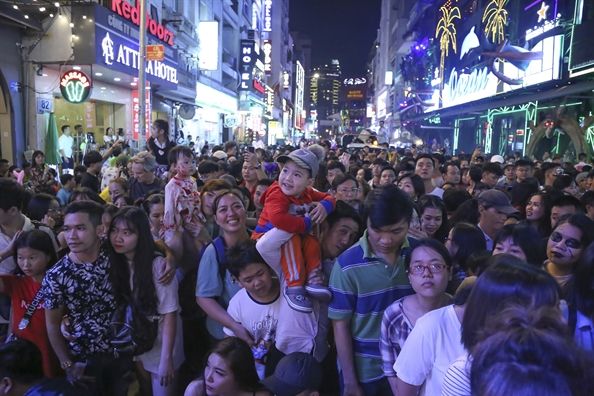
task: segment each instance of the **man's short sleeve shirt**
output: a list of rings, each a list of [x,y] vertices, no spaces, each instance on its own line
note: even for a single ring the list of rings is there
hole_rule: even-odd
[[[65,308],[71,318],[72,332],[76,339],[70,342],[70,350],[79,361],[88,356],[107,353],[109,349],[109,341],[107,333],[107,329],[113,315],[116,304],[109,278],[110,262],[103,247],[98,258],[94,263],[76,264],[66,255],[47,272],[42,284],[42,290],[46,309]]]

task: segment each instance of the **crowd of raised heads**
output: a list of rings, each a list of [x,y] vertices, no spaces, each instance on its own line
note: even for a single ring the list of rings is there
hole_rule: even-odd
[[[255,147],[232,141],[215,147],[172,143],[167,121],[155,120],[145,151],[131,152],[115,139],[102,152],[88,151],[75,168],[46,166],[44,153],[36,150],[30,163],[19,168],[0,158],[0,358],[0,395],[210,395],[348,396],[419,395],[594,395],[594,169],[585,153],[576,160],[546,153],[543,159],[483,154],[478,148],[472,155],[427,154],[416,148],[394,150],[386,144],[354,150],[336,146],[326,140],[293,146]]]

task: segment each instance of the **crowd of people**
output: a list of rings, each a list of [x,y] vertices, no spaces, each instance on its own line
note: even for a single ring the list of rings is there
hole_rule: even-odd
[[[484,155],[479,148],[471,155],[428,154],[416,148],[393,150],[386,143],[357,150],[334,146],[328,141],[301,147],[243,148],[233,141],[196,153],[191,146],[170,142],[168,122],[156,119],[146,150],[129,157],[115,138],[104,152],[89,151],[71,176],[45,166],[43,152],[33,156],[35,172],[0,161],[0,325],[6,344],[0,347],[0,395],[64,394],[127,395],[133,386],[138,395],[366,395],[500,395],[505,394],[594,395],[594,170],[584,154],[576,165],[557,156],[538,161],[517,156]]]

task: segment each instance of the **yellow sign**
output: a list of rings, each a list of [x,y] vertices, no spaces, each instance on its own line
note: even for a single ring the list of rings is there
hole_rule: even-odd
[[[146,60],[149,61],[163,61],[164,59],[164,45],[147,45],[146,50]]]

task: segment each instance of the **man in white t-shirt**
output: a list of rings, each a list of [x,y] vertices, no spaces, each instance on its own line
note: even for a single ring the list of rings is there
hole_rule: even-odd
[[[71,173],[67,170],[74,169],[73,153],[73,149],[74,139],[70,136],[71,132],[69,125],[63,125],[61,128],[63,134],[59,137],[58,142],[59,151],[62,158],[62,173]]]
[[[245,328],[253,338],[252,351],[256,364],[256,369],[261,380],[265,377],[265,367],[263,359],[274,344],[281,311],[281,307],[280,288],[279,280],[273,277],[273,271],[256,250],[256,242],[252,240],[244,240],[228,248],[226,255],[228,260],[228,270],[243,288],[229,301],[227,310],[228,314]],[[235,336],[234,332],[226,326],[223,330],[227,336]]]
[[[435,159],[431,155],[427,154],[420,154],[415,161],[415,174],[421,177],[424,183],[426,195],[434,195],[443,198],[444,190],[439,187],[436,187],[433,182],[433,176],[435,168]]]

